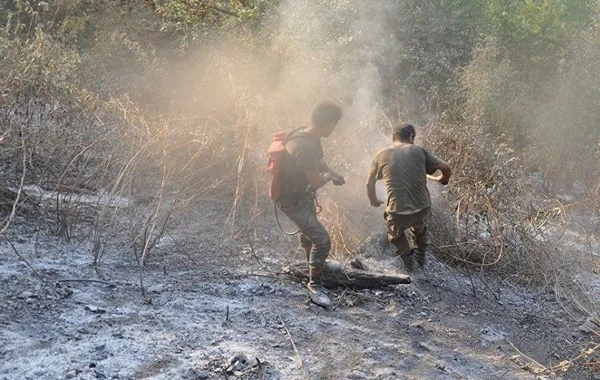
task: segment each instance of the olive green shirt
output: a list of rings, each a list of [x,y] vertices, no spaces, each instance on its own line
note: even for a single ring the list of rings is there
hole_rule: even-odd
[[[442,160],[423,148],[412,144],[402,143],[385,148],[378,152],[372,163],[368,183],[373,183],[377,180],[383,180],[387,189],[387,204],[386,211],[390,213],[409,214],[431,206],[431,200],[427,185],[426,174],[433,174]]]
[[[285,145],[286,153],[282,157],[280,172],[280,182],[284,193],[294,193],[305,192],[308,186],[308,179],[306,175],[306,171],[315,170],[319,170],[320,161],[323,157],[323,151],[320,139],[309,134],[303,131],[295,131],[288,137]]]

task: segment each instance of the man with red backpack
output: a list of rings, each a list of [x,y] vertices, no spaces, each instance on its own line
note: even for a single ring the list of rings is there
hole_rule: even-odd
[[[283,141],[285,149],[280,158],[278,172],[278,192],[276,200],[282,212],[288,216],[299,228],[300,242],[306,253],[309,269],[309,280],[308,287],[311,299],[315,304],[327,308],[332,304],[324,289],[321,279],[321,273],[325,265],[331,246],[331,242],[329,234],[317,218],[315,191],[325,185],[330,181],[339,186],[345,183],[344,178],[330,168],[323,160],[323,149],[321,143],[321,138],[329,137],[336,127],[342,116],[342,109],[334,103],[329,101],[322,101],[314,108],[311,118],[311,125],[303,129],[294,130],[286,136]]]

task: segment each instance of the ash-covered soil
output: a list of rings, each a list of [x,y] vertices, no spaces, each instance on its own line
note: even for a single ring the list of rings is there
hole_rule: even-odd
[[[275,230],[253,239],[251,247],[245,239],[230,239],[223,226],[222,210],[207,204],[179,225],[176,232],[163,238],[143,271],[144,295],[140,287],[140,269],[131,250],[116,245],[109,249],[98,267],[92,266],[91,246],[83,237],[62,243],[55,235],[37,229],[33,220],[18,219],[5,238],[0,238],[0,379],[483,379],[578,379],[595,378],[581,366],[566,372],[536,373],[540,366],[550,367],[578,355],[592,343],[594,337],[578,328],[583,322],[563,308],[554,293],[528,290],[491,277],[465,273],[448,267],[431,257],[427,271],[411,284],[371,290],[331,289],[335,309],[327,311],[309,302],[303,285],[281,273],[280,268],[304,256],[296,249],[295,238],[287,238]],[[360,258],[370,272],[401,273],[401,261],[375,237],[366,244]],[[31,265],[35,273],[17,254]]]

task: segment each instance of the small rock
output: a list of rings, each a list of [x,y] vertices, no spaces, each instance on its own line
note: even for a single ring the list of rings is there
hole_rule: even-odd
[[[241,353],[236,355],[228,360],[226,370],[225,368],[226,373],[230,374],[234,374],[236,372],[242,371],[250,365],[250,363],[246,355]]]
[[[106,313],[106,309],[93,305],[87,305],[86,304],[85,309],[94,313],[103,314],[101,313]]]
[[[412,323],[411,322],[410,327],[419,328],[424,328],[424,323],[426,322],[422,321],[417,321]]]
[[[30,291],[24,291],[18,295],[18,298],[23,299],[30,298],[34,296],[34,293]]]
[[[74,292],[70,288],[66,287],[65,287],[57,290],[62,297],[66,298],[72,296]]]
[[[364,264],[358,258],[354,258],[351,262],[350,260],[350,266],[355,269],[364,270],[366,270],[366,268]]]
[[[420,342],[416,345],[422,350],[431,352],[432,351],[432,347],[426,342]]]
[[[164,284],[159,284],[152,286],[147,289],[147,293],[160,293],[166,289],[166,285]]]

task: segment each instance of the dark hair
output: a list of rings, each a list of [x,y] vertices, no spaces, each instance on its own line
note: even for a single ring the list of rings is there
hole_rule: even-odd
[[[321,101],[313,110],[311,118],[311,122],[313,126],[317,128],[321,128],[333,122],[337,122],[341,119],[342,115],[342,110],[338,105],[331,101],[325,100],[327,101]]]
[[[396,141],[408,141],[411,135],[416,135],[416,132],[414,126],[410,124],[399,124],[394,127],[393,132],[393,140]]]

